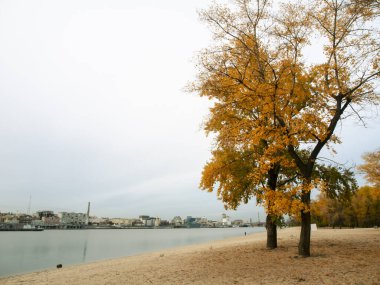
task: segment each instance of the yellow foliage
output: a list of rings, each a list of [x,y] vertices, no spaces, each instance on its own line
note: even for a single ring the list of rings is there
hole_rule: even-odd
[[[300,211],[306,212],[310,210],[310,192],[315,187],[325,188],[324,182],[312,178],[315,162],[322,148],[340,142],[334,131],[343,114],[351,104],[374,102],[378,98],[372,83],[379,76],[378,61],[379,38],[374,29],[364,29],[359,33],[355,31],[377,15],[365,5],[344,0],[336,2],[331,0],[321,1],[312,0],[305,6],[283,5],[280,16],[270,17],[267,1],[258,1],[254,10],[249,6],[250,1],[236,1],[237,9],[233,10],[221,5],[216,5],[201,13],[202,19],[210,25],[214,32],[215,46],[204,50],[199,56],[200,70],[197,80],[190,86],[190,90],[208,98],[214,103],[204,126],[205,132],[215,134],[215,145],[211,159],[204,167],[200,188],[209,191],[216,189],[218,196],[227,207],[235,209],[241,202],[247,202],[254,194],[269,212],[278,215]],[[301,55],[316,30],[323,39],[325,59],[323,63],[309,65]],[[276,177],[276,182],[289,180],[288,184],[275,183],[269,187],[271,177]],[[298,179],[292,180],[293,175]]]
[[[375,187],[380,188],[380,149],[378,150],[370,153],[366,153],[363,157],[363,158],[365,162],[364,164],[359,166],[358,169],[363,172],[365,173],[365,177],[368,182],[372,183]]]

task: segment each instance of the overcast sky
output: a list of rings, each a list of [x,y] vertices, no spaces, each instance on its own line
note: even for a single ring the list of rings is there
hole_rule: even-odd
[[[184,85],[195,77],[195,63],[193,59],[197,51],[212,43],[208,29],[199,21],[196,11],[209,5],[211,1],[202,0],[180,1],[176,0],[106,1],[86,0],[64,1],[27,1],[10,0],[0,2],[0,211],[26,212],[31,194],[31,211],[44,210],[85,212],[89,200],[92,206],[91,213],[98,216],[119,217],[135,217],[141,214],[171,218],[175,215],[185,216],[190,215],[218,218],[224,210],[215,193],[206,193],[198,189],[202,167],[210,156],[211,142],[202,131],[201,124],[208,112],[209,102],[194,95],[183,92]],[[337,130],[343,136],[343,144],[337,147],[338,154],[334,159],[349,165],[361,163],[361,154],[378,148],[380,133],[378,121],[371,119],[366,129],[350,121]],[[257,219],[258,207],[252,202],[235,212],[229,212],[232,218]],[[330,153],[325,152],[324,156],[332,158]]]

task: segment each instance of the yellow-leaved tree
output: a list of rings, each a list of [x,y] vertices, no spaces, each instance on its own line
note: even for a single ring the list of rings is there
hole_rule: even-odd
[[[380,189],[380,148],[379,150],[372,152],[367,153],[363,155],[364,163],[363,165],[358,166],[358,169],[363,172],[364,172],[366,180],[370,183],[374,185],[375,187]]]
[[[297,118],[297,125],[302,128],[301,133],[295,136],[291,135],[294,124],[291,119],[278,116],[278,120],[285,129],[288,137],[294,137],[299,142],[286,145],[289,153],[294,159],[304,179],[305,187],[301,194],[301,200],[306,206],[306,210],[301,211],[302,222],[299,249],[299,255],[310,256],[310,212],[308,208],[310,204],[310,185],[313,168],[321,150],[329,144],[339,141],[334,132],[339,121],[343,119],[343,114],[358,114],[358,108],[365,107],[372,103],[377,103],[379,98],[374,87],[374,83],[379,80],[380,72],[380,40],[379,31],[373,27],[378,16],[378,7],[369,5],[361,1],[339,0],[310,1],[308,13],[314,29],[324,43],[323,48],[325,58],[323,63],[311,66],[309,70],[310,82],[309,89],[312,96]],[[299,157],[295,149],[301,143],[309,146],[310,154],[306,160]]]
[[[237,155],[241,158],[250,155],[250,167],[237,175],[245,175],[251,184],[249,195],[256,195],[267,207],[268,213],[286,213],[298,211],[301,217],[301,230],[299,246],[299,255],[310,256],[310,191],[321,184],[321,180],[313,176],[318,156],[323,148],[339,141],[334,132],[338,123],[348,111],[359,112],[354,108],[375,102],[378,98],[373,85],[379,77],[379,33],[369,25],[378,15],[376,6],[364,5],[365,1],[333,0],[316,0],[293,4],[285,3],[280,6],[280,13],[274,13],[267,0],[235,0],[234,9],[216,3],[208,10],[201,12],[201,17],[213,29],[215,45],[200,53],[199,64],[200,70],[197,79],[190,88],[214,102],[204,130],[215,134],[215,147],[212,160],[205,166],[201,186],[211,191],[215,181],[221,182],[217,175],[225,161],[225,155]],[[313,35],[320,37],[325,58],[318,64],[311,64],[301,54]],[[227,205],[236,206],[239,197],[245,198],[228,189],[238,189],[239,184],[229,185],[231,178],[226,175],[219,189],[219,194]],[[272,172],[282,176],[287,183],[270,187],[270,178]],[[292,180],[292,176],[297,176],[297,184]]]
[[[282,49],[283,42],[279,42],[277,48],[268,48],[259,38],[268,20],[267,8],[269,1],[261,1],[253,11],[247,2],[238,2],[239,9],[236,13],[223,6],[216,6],[201,13],[202,19],[214,27],[215,37],[220,44],[213,49],[202,52],[199,61],[202,69],[197,80],[189,89],[216,101],[204,126],[207,132],[216,134],[216,145],[211,161],[206,164],[202,176],[201,187],[211,192],[217,184],[218,194],[227,208],[235,209],[241,202],[247,202],[251,196],[255,195],[258,201],[265,205],[267,212],[266,226],[267,230],[267,248],[277,248],[276,220],[283,214],[299,211],[302,205],[298,199],[296,187],[290,188],[290,182],[294,186],[298,177],[295,164],[282,145],[277,143],[277,133],[273,129],[280,128],[273,115],[273,106],[278,92],[288,92],[292,85],[292,59],[284,56]],[[297,80],[306,81],[300,71],[296,76]]]

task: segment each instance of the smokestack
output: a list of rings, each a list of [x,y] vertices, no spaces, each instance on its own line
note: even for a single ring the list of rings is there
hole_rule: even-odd
[[[88,202],[88,206],[86,218],[86,225],[88,225],[89,221],[90,207],[90,202]]]

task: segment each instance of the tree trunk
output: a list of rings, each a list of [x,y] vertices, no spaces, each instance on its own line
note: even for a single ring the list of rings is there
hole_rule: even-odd
[[[268,214],[267,215],[266,219],[267,241],[267,248],[269,249],[273,249],[277,248],[277,232],[276,217],[272,215]],[[276,191],[277,181],[278,175],[280,170],[280,166],[278,165],[274,165],[268,172],[268,182],[267,180],[268,185],[271,190]],[[268,209],[269,211],[270,213],[270,209]]]
[[[310,209],[309,211],[310,201],[310,192],[307,192],[309,193],[303,195],[302,200],[302,201],[308,208],[306,211],[301,211],[301,228],[300,239],[298,247],[298,254],[301,256],[305,257],[309,257],[310,255],[310,249],[311,227],[311,218]]]
[[[267,238],[267,249],[273,249],[277,248],[277,228],[276,221],[269,213],[266,218],[266,222]]]
[[[299,244],[298,249],[299,256],[308,257],[310,256],[310,247],[311,227],[311,217],[310,212],[301,212],[301,231]]]

